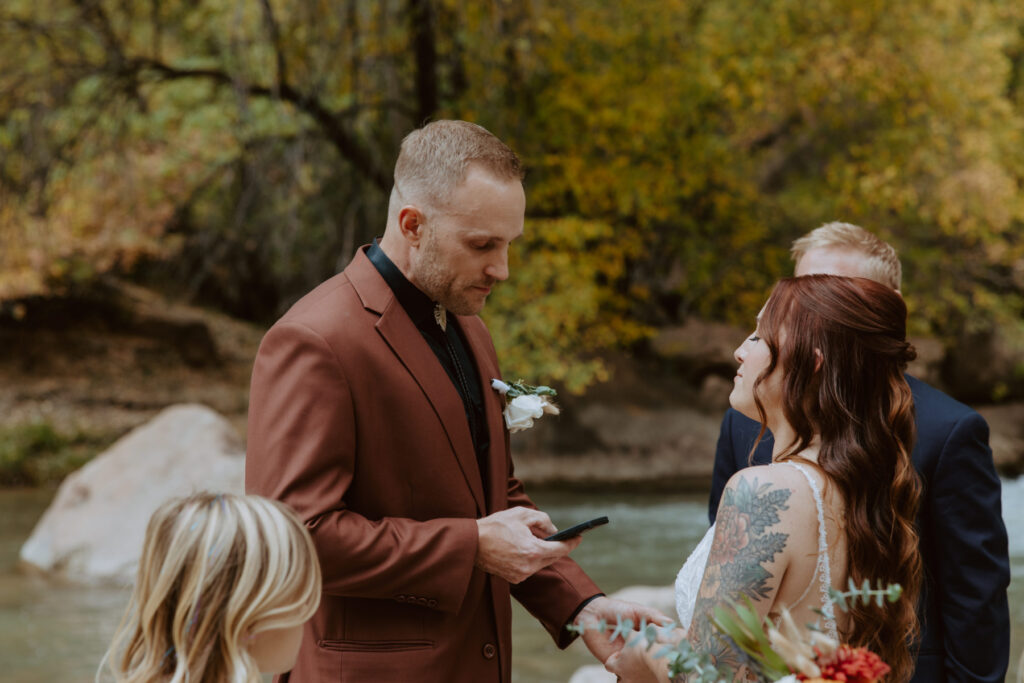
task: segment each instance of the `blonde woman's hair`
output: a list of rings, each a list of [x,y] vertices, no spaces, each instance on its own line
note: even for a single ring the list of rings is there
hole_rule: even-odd
[[[118,683],[257,683],[262,680],[256,663],[246,648],[247,641],[260,632],[298,625],[308,620],[318,607],[321,594],[321,575],[311,536],[293,512],[282,503],[251,495],[201,493],[167,502],[156,510],[148,524],[133,595],[100,669],[107,665]]]
[[[859,252],[863,257],[863,276],[897,290],[901,289],[902,268],[895,248],[875,235],[860,227],[849,223],[839,222],[829,222],[815,229],[793,242],[790,253],[795,263],[799,261],[805,253],[813,249],[841,249]]]
[[[434,207],[443,207],[448,201],[453,190],[465,179],[470,165],[477,165],[501,181],[521,181],[524,175],[521,163],[516,154],[496,136],[477,124],[459,120],[438,120],[410,133],[403,139],[394,172],[394,184],[389,205],[389,214],[396,216],[403,203],[418,202]]]

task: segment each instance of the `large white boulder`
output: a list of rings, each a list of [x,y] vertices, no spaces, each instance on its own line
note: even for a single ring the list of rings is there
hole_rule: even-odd
[[[19,552],[23,566],[74,581],[131,581],[134,577],[148,520],[155,509],[167,499],[202,490],[242,493],[244,489],[244,446],[236,431],[224,417],[202,405],[184,404],[167,408],[150,421],[131,432],[62,482],[55,498]]]

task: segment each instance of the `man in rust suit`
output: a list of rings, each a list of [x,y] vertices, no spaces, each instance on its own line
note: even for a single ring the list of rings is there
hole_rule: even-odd
[[[508,278],[508,245],[523,232],[525,202],[519,158],[482,127],[461,121],[436,121],[410,134],[401,145],[384,237],[359,250],[348,267],[297,302],[265,335],[255,363],[250,397],[246,490],[281,500],[295,508],[314,536],[324,576],[322,605],[305,629],[297,666],[279,679],[295,683],[367,681],[510,682],[511,593],[543,624],[561,648],[572,642],[567,624],[616,616],[658,618],[658,613],[607,598],[568,556],[580,539],[558,543],[541,540],[556,530],[545,513],[536,510],[513,473],[500,396],[489,385],[501,376],[493,344],[478,315],[493,285]],[[611,652],[607,636],[587,635],[587,644],[602,662]]]

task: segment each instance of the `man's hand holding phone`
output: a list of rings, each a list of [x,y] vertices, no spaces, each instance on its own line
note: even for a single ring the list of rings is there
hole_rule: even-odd
[[[608,522],[605,516],[558,532],[546,513],[526,507],[513,507],[477,520],[478,532],[478,544],[475,564],[484,571],[503,578],[513,584],[517,584],[561,558],[566,556],[581,543],[580,533]]]

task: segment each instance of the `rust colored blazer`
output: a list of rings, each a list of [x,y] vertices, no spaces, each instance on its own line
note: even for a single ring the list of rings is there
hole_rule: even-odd
[[[476,316],[458,317],[483,385],[490,441],[489,480],[482,482],[461,397],[431,350],[362,248],[343,273],[329,279],[296,303],[265,335],[256,358],[250,394],[245,490],[284,501],[295,509],[313,534],[323,573],[323,602],[306,628],[298,661],[292,672],[276,679],[293,683],[332,683],[362,681],[510,682],[511,612],[509,583],[474,567],[478,518],[510,506],[533,505],[514,476],[500,398],[488,383],[500,375],[495,351],[485,324]],[[564,558],[510,590],[564,648],[572,640],[564,625],[583,600],[600,591],[573,561]]]

